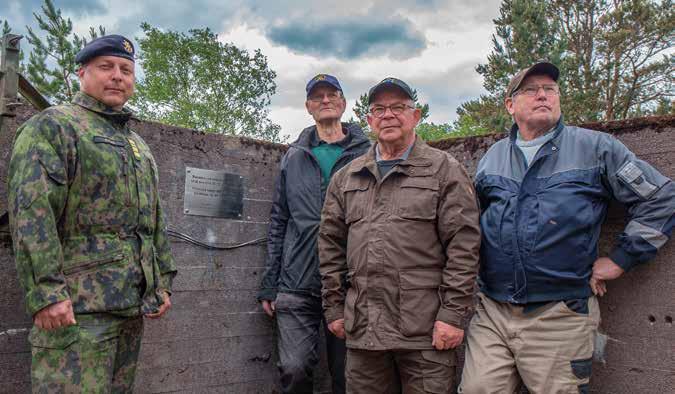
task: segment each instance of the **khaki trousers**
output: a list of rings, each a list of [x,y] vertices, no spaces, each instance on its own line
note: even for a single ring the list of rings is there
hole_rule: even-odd
[[[440,351],[434,350],[397,350],[375,351],[352,349],[347,349],[346,368],[346,382],[347,394],[416,394],[431,393],[448,394],[452,392],[456,361],[453,350]]]
[[[495,301],[479,292],[479,302],[468,329],[466,357],[459,393],[467,394],[514,393],[522,381],[531,394],[556,393],[587,393],[590,376],[594,339],[600,320],[600,313],[596,297],[588,298],[588,314],[572,311],[565,302],[552,302],[524,314],[523,307]]]

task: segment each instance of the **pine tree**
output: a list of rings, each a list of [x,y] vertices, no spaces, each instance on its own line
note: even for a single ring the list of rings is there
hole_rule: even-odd
[[[44,38],[29,26],[26,26],[28,33],[28,42],[34,47],[28,59],[27,70],[28,78],[35,87],[43,94],[47,96],[54,102],[59,103],[70,101],[72,97],[79,89],[79,85],[76,72],[75,56],[88,40],[73,33],[73,25],[70,19],[64,19],[60,9],[56,8],[51,0],[46,0],[41,8],[42,14],[33,13],[38,25],[38,29],[44,33]],[[89,33],[91,40],[101,35],[105,35],[105,29],[101,25],[97,30],[91,27]]]
[[[454,124],[456,130],[469,123],[476,132],[492,131],[504,131],[511,125],[511,119],[503,106],[505,90],[511,77],[524,68],[540,60],[546,60],[559,65],[564,48],[564,42],[558,38],[559,30],[550,17],[548,1],[540,0],[504,0],[500,7],[500,16],[494,21],[496,33],[492,36],[493,50],[488,56],[487,63],[477,66],[476,70],[484,79],[483,87],[488,91],[487,95],[463,104],[458,110],[459,119]]]
[[[500,8],[500,17],[494,20],[496,33],[493,37],[493,49],[486,64],[478,65],[477,70],[483,77],[487,95],[465,103],[458,109],[459,118],[454,125],[455,129],[467,124],[476,127],[477,132],[489,131],[504,131],[512,121],[503,107],[504,91],[510,78],[521,69],[541,60],[548,60],[560,68],[561,106],[566,122],[577,124],[590,121],[621,119],[632,116],[641,116],[663,110],[662,100],[672,100],[675,69],[675,56],[672,51],[675,40],[675,14],[671,0],[659,1],[637,0],[556,0],[552,1],[532,0],[504,0]]]
[[[7,21],[5,20],[6,21],[2,21],[2,32],[1,36],[3,36],[11,33],[11,29]]]

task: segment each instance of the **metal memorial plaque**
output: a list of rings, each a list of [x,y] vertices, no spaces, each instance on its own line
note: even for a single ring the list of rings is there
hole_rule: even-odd
[[[184,202],[184,213],[190,215],[204,216],[233,219],[241,219],[243,209],[243,177],[239,175],[218,171],[186,167],[186,174]]]

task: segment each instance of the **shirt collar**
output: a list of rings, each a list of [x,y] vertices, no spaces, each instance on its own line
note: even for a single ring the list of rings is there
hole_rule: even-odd
[[[399,158],[393,159],[391,160],[407,160],[414,145],[417,137],[415,137],[415,139],[407,148]],[[380,145],[381,144],[377,144],[375,148],[375,157],[377,162],[383,161],[387,161],[381,158]]]

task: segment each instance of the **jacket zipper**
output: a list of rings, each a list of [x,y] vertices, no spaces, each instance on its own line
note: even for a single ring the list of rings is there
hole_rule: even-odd
[[[101,266],[109,264],[120,261],[124,259],[124,254],[118,254],[113,256],[99,259],[91,261],[83,265],[75,267],[65,270],[63,270],[63,275],[68,276],[82,272],[98,266]]]
[[[126,153],[122,153],[123,163],[124,161],[123,170],[123,174],[125,181],[126,191],[125,189],[126,206],[131,206],[131,193],[130,189],[129,172],[129,166],[128,159]]]

